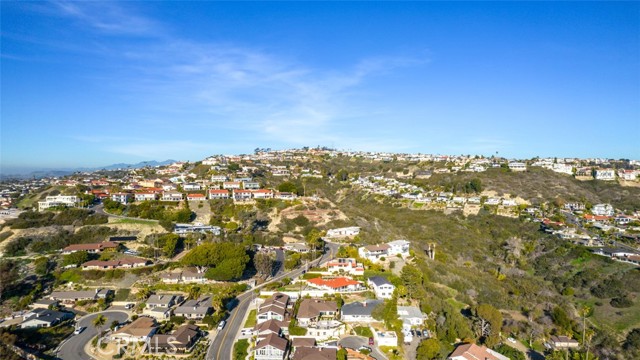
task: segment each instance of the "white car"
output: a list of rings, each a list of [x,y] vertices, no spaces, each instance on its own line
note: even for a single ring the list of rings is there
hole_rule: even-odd
[[[226,324],[226,321],[224,320],[222,320],[219,324],[217,328],[218,331],[222,330]]]
[[[87,328],[85,327],[78,327],[80,328],[76,328],[73,333],[75,335],[77,335],[84,331]]]
[[[506,339],[508,340],[507,341],[511,342],[512,343],[516,343],[516,340],[514,338],[510,337]]]

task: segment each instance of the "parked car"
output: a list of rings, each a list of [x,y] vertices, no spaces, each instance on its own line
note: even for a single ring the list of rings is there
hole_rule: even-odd
[[[514,338],[510,337],[506,339],[508,340],[507,341],[511,342],[512,343],[516,343],[516,340]]]
[[[227,321],[223,320],[218,324],[217,330],[219,331],[223,329],[226,324],[226,322]]]
[[[416,330],[416,334],[418,337],[422,337],[422,332],[420,330]]]
[[[129,303],[125,305],[124,308],[127,309],[131,309],[135,306],[133,305],[135,304]]]
[[[75,329],[73,333],[75,335],[77,335],[83,332],[86,328],[87,327],[79,327]]]
[[[361,351],[365,351],[365,350],[369,352],[373,351],[372,350],[370,347],[366,346],[362,345],[364,346],[361,346],[356,350]]]

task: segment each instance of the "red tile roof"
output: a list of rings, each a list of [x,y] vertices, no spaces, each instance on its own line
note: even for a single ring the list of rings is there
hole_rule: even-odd
[[[315,278],[307,280],[309,283],[314,284],[318,286],[324,286],[329,287],[335,289],[345,287],[351,285],[357,285],[360,283],[355,280],[343,277],[337,277],[339,278],[329,279]]]

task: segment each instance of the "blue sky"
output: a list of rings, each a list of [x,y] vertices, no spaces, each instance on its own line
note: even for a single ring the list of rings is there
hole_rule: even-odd
[[[327,2],[54,2],[2,2],[1,163],[4,173],[18,168],[91,166],[164,159],[196,160],[218,153],[250,153],[256,147],[285,148],[322,145],[343,149],[451,154],[498,154],[509,157],[558,156],[640,158],[640,5],[636,2]]]

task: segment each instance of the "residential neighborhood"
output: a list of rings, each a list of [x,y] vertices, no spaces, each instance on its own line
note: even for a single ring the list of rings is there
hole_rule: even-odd
[[[580,198],[557,199],[542,203],[512,192],[486,193],[473,177],[460,189],[418,185],[440,176],[472,176],[486,172],[521,177],[543,170],[574,181],[635,182],[632,170],[610,170],[604,160],[584,173],[579,159],[501,159],[400,155],[360,153],[338,154],[331,150],[313,150],[329,158],[349,156],[372,165],[408,161],[444,162],[451,165],[393,175],[372,173],[347,176],[338,184],[366,199],[357,206],[391,206],[409,216],[441,217],[461,222],[457,229],[422,228],[422,232],[407,232],[393,226],[402,216],[382,225],[355,215],[347,216],[336,199],[320,196],[324,180],[336,181],[339,175],[299,166],[269,165],[318,155],[310,151],[269,151],[243,156],[210,156],[207,172],[183,162],[142,170],[128,169],[122,177],[86,174],[28,183],[21,194],[23,198],[44,188],[62,192],[33,202],[33,210],[4,209],[2,215],[18,228],[60,223],[48,236],[54,241],[41,241],[37,236],[24,240],[11,233],[8,241],[25,241],[24,249],[8,246],[10,258],[51,259],[46,266],[57,265],[56,276],[7,313],[0,325],[3,329],[67,329],[68,334],[60,352],[80,345],[89,355],[99,352],[81,334],[101,335],[104,348],[132,358],[174,356],[205,360],[237,351],[247,358],[275,360],[358,359],[512,359],[515,353],[537,359],[587,351],[579,333],[565,331],[553,316],[554,307],[536,310],[551,314],[544,331],[529,336],[506,308],[498,310],[502,333],[480,325],[494,318],[481,314],[484,285],[449,281],[459,271],[484,273],[464,245],[451,246],[440,238],[458,241],[469,235],[476,218],[521,224],[548,245],[585,249],[581,259],[614,261],[625,272],[640,266],[638,244],[639,214],[613,201],[590,201]],[[511,268],[523,251],[522,234],[503,238],[496,228],[487,233],[503,242],[485,256],[503,264],[482,281],[504,281],[518,273]],[[630,289],[609,302],[624,307],[634,301]],[[101,326],[86,323],[102,315],[108,320]],[[424,355],[432,345],[437,349],[430,358]],[[57,219],[75,211],[73,220]],[[599,296],[600,286],[588,290]]]

